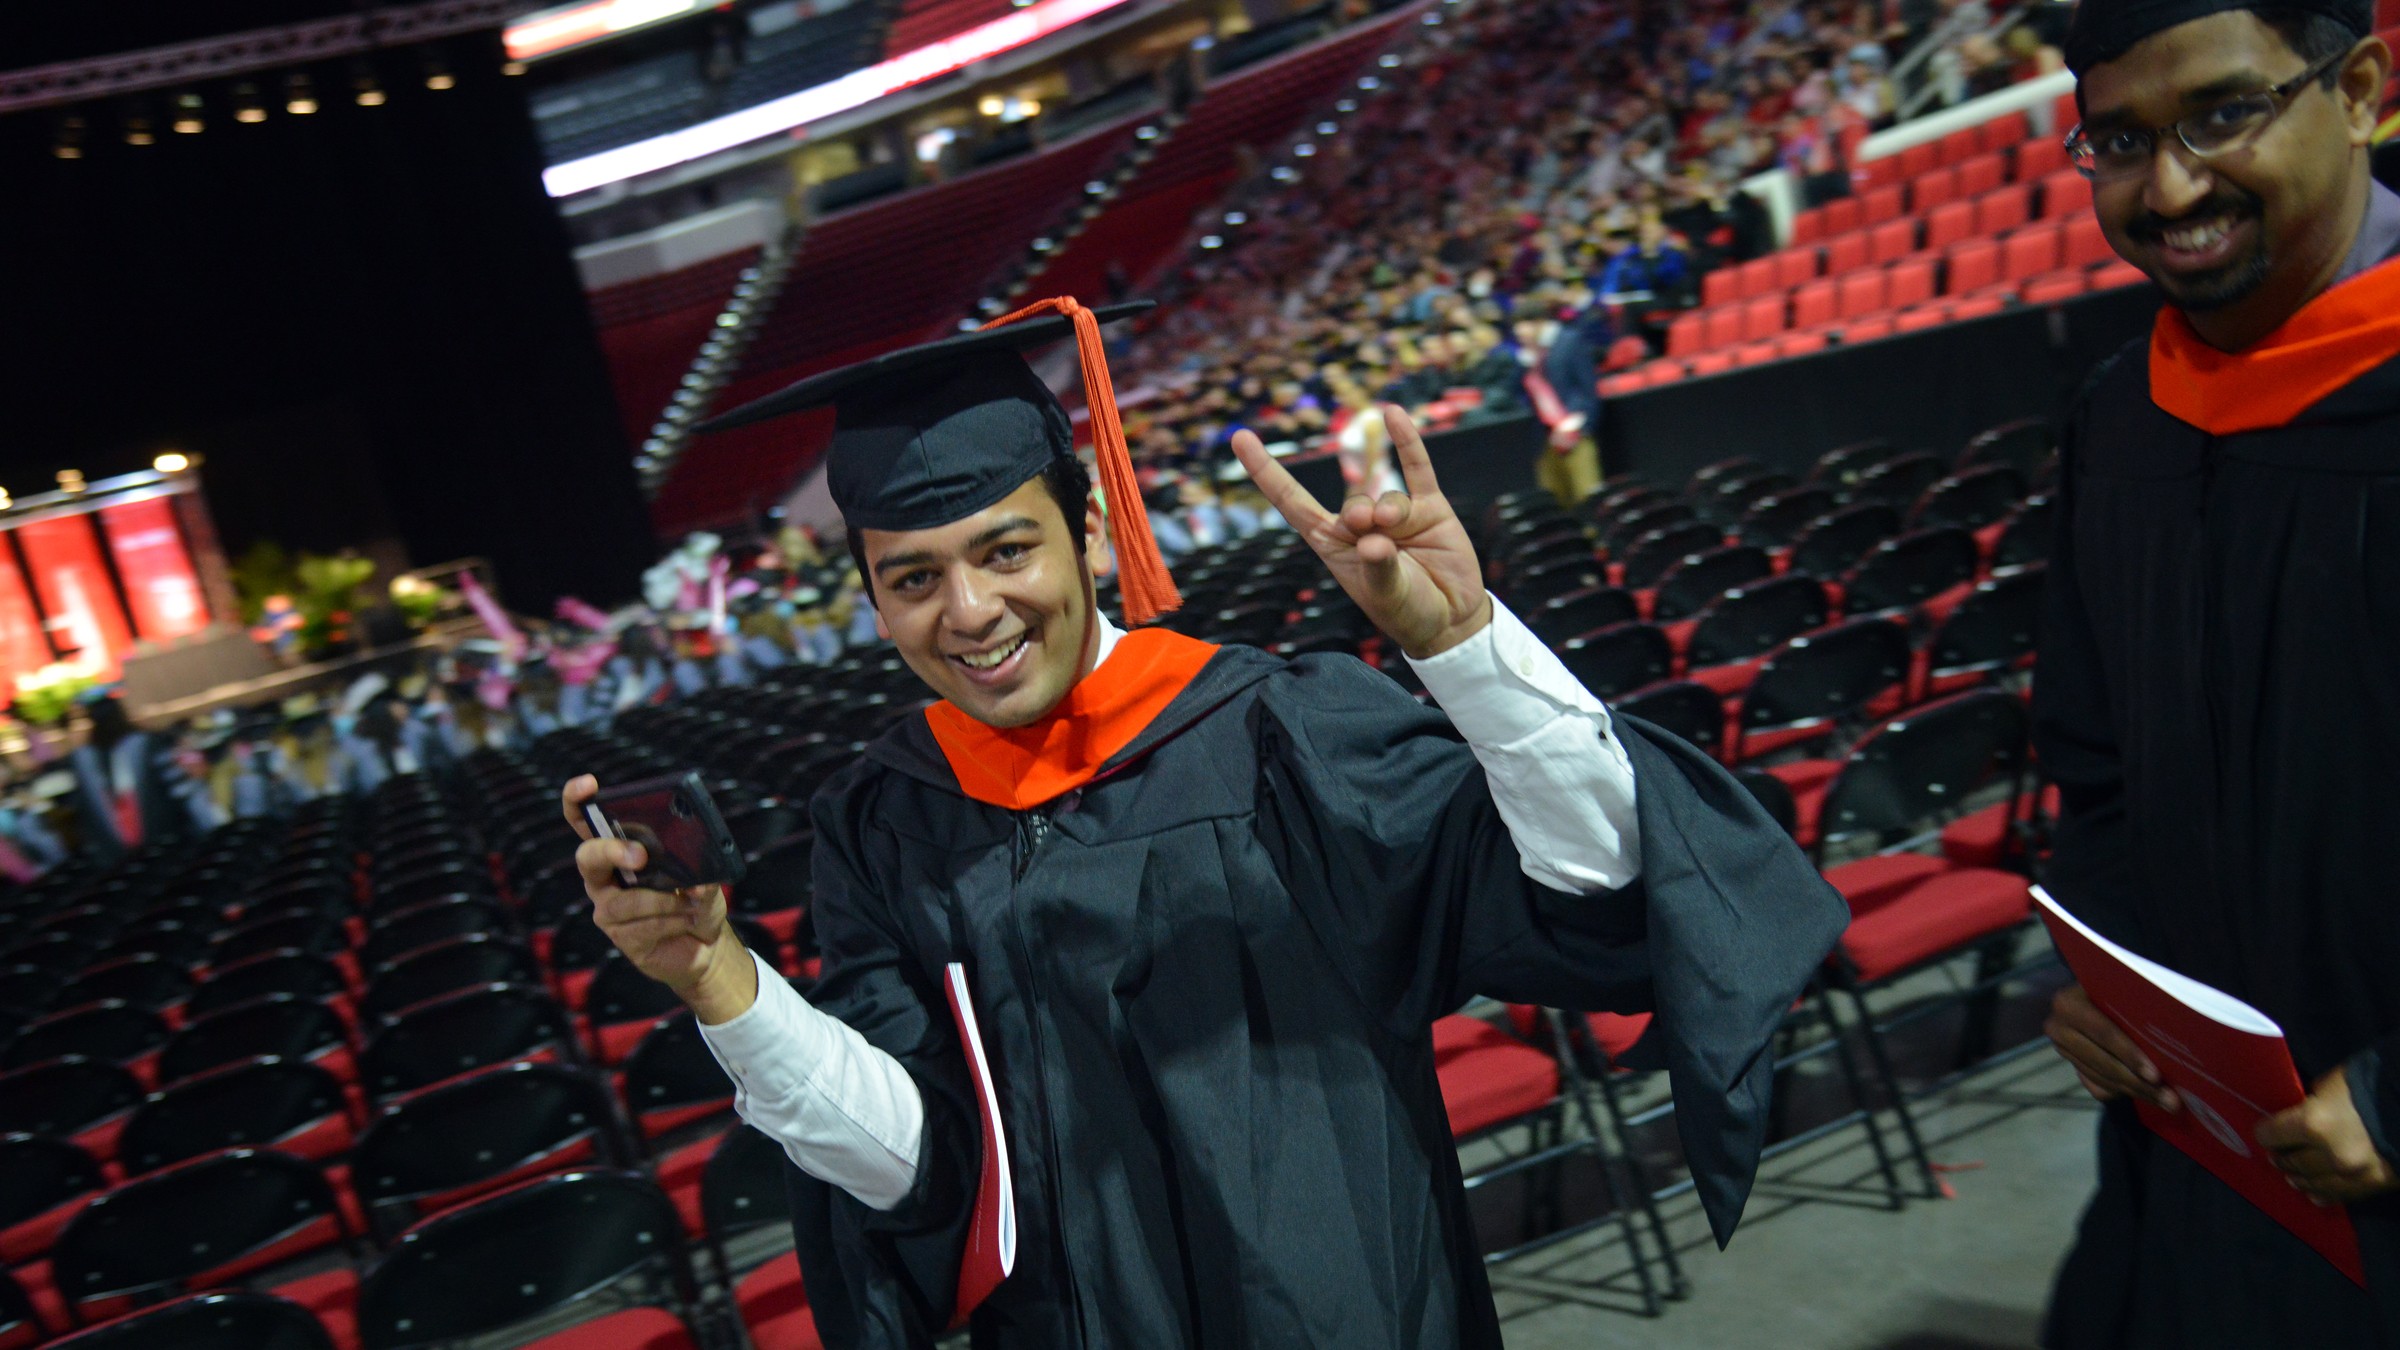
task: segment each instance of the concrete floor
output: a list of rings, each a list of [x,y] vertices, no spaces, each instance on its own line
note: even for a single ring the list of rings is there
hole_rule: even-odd
[[[1933,1089],[1914,1104],[1927,1147],[1955,1198],[1914,1197],[1892,1210],[1862,1129],[1855,1124],[1768,1162],[1731,1247],[1718,1253],[1694,1198],[1685,1193],[1662,1206],[1690,1291],[1654,1319],[1641,1315],[1623,1239],[1613,1224],[1491,1268],[1495,1293],[1510,1350],[1592,1350],[1609,1347],[1807,1350],[1986,1350],[2033,1345],[2053,1275],[2093,1184],[2096,1108],[2047,1045],[1979,1069],[1947,1087],[1935,1085],[1958,1029],[1956,1017],[1933,1016],[1893,1033],[1893,1053],[1913,1090]],[[2034,1035],[2055,977],[2038,978],[2010,989],[1998,1012],[2001,1045]],[[1822,1058],[1787,1088],[1802,1122],[1835,1113],[1839,1078]],[[1885,1016],[1939,990],[1922,983],[1877,1004]],[[1485,1232],[1499,1226],[1481,1216],[1515,1211],[1506,1197],[1478,1213]],[[1892,1148],[1902,1147],[1888,1111],[1882,1115]]]

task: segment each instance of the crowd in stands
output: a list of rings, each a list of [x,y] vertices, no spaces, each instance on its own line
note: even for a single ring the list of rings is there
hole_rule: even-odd
[[[1593,371],[1632,363],[1660,346],[1660,315],[1695,304],[1704,273],[1777,247],[1764,205],[1736,187],[1748,175],[1783,166],[1815,193],[1848,191],[1848,157],[1859,140],[1895,116],[1892,59],[1938,28],[1957,33],[1973,77],[1959,81],[1960,97],[2055,61],[2040,41],[2017,63],[1985,59],[1989,18],[1980,1],[1887,8],[1875,0],[1816,0],[1742,10],[1723,0],[1672,9],[1599,0],[1537,0],[1525,4],[1431,11],[1422,43],[1372,71],[1329,121],[1233,208],[1168,288],[1177,303],[1133,348],[1119,382],[1146,390],[1129,421],[1140,458],[1222,464],[1231,430],[1248,425],[1271,443],[1337,435],[1386,400],[1433,422],[1527,405],[1526,371],[1539,371],[1571,412],[1597,416]]]

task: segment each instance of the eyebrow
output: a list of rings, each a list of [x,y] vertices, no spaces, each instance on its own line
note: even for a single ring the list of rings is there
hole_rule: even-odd
[[[1031,517],[1019,516],[1002,520],[982,530],[968,540],[962,551],[975,552],[1012,533],[1028,529],[1040,530],[1040,523]],[[930,564],[938,561],[938,555],[931,549],[886,556],[875,564],[874,573],[880,576],[894,569],[907,568]]]
[[[2201,108],[2230,97],[2259,92],[2273,87],[2273,82],[2255,71],[2244,71],[2226,75],[2184,92],[2177,97],[2186,108]],[[2085,129],[2116,129],[2139,124],[2126,108],[2116,106],[2083,118]]]

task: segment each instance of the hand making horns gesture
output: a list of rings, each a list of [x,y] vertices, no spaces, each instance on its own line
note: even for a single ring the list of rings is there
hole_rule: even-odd
[[[1408,490],[1371,498],[1363,493],[1349,496],[1338,513],[1326,510],[1265,449],[1257,435],[1245,429],[1234,434],[1231,447],[1264,495],[1325,562],[1338,582],[1379,629],[1417,660],[1441,653],[1479,632],[1491,620],[1492,608],[1469,535],[1440,489],[1421,437],[1402,408],[1385,404],[1381,410]]]

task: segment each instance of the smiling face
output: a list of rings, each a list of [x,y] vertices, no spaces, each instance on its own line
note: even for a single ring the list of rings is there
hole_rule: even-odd
[[[2080,86],[2086,135],[2096,144],[2123,132],[2155,131],[2159,146],[2145,172],[2094,183],[2095,209],[2114,251],[2152,278],[2212,344],[2232,350],[2256,342],[2332,281],[2363,215],[2367,182],[2363,149],[2372,123],[2372,99],[2362,115],[2350,91],[2364,77],[2380,87],[2382,60],[2366,50],[2334,68],[2332,89],[2315,80],[2292,92],[2278,116],[2246,144],[2203,159],[2192,155],[2169,127],[2181,119],[2208,115],[2231,99],[2291,80],[2310,65],[2282,34],[2249,11],[2227,11],[2165,29],[2086,73]]]
[[[1084,533],[1082,550],[1047,483],[1037,476],[994,505],[961,520],[923,531],[862,531],[863,550],[880,618],[905,662],[935,693],[987,726],[1018,727],[1043,717],[1089,669],[1096,636],[1091,579],[1112,565],[1100,514],[1095,506],[1072,525]]]

